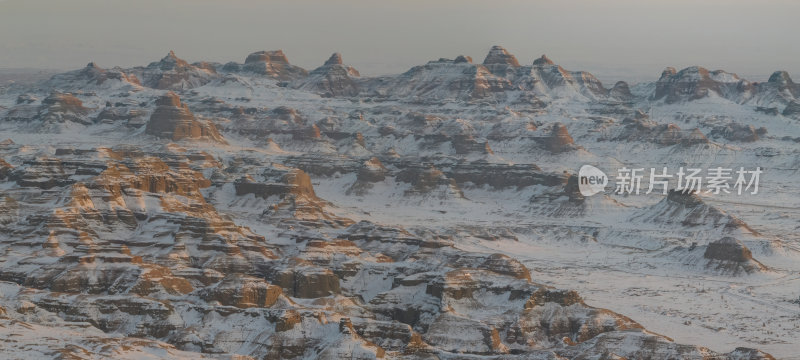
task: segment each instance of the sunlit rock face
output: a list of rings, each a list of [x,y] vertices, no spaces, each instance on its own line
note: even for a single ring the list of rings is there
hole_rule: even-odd
[[[339,53],[334,53],[323,65],[310,72],[308,78],[302,80],[297,86],[302,89],[317,92],[327,97],[348,96],[353,96],[359,93],[360,87],[357,81],[360,76],[359,72],[353,67],[343,65],[342,60],[342,55]]]
[[[172,92],[170,92],[156,100],[156,109],[152,114],[146,128],[145,133],[172,140],[195,139],[207,140],[224,143],[224,141],[213,124],[204,123],[196,119],[193,113],[189,110],[187,106],[181,103],[179,96]]]
[[[175,52],[171,51],[159,61],[150,63],[147,67],[137,67],[130,70],[130,73],[136,76],[142,85],[153,88],[167,90],[185,90],[201,86],[209,82],[216,77],[216,70],[211,64],[205,63],[201,63],[191,64],[184,60],[176,56]]]
[[[311,72],[291,64],[282,51],[255,51],[241,63],[191,63],[171,53],[147,66],[128,68],[90,66],[58,75],[35,86],[3,88],[0,94],[0,318],[0,358],[89,358],[418,359],[710,359],[770,359],[761,347],[782,351],[794,338],[790,292],[780,281],[795,274],[795,204],[791,192],[800,133],[796,128],[796,85],[786,73],[777,72],[765,83],[751,84],[728,73],[693,68],[642,84],[614,83],[608,88],[589,72],[568,70],[546,56],[525,60],[496,45],[479,61],[465,55],[432,60],[395,75],[363,76],[336,53]],[[756,199],[668,189],[647,195],[618,195],[607,189],[591,196],[580,195],[578,169],[589,163],[612,177],[620,167],[653,167],[758,166],[768,170],[756,211],[749,206]]]
[[[282,50],[277,50],[273,51],[263,51],[255,52],[247,56],[243,65],[238,69],[255,73],[262,75],[266,75],[281,80],[290,80],[304,77],[308,75],[307,71],[299,67],[290,64],[287,57]],[[232,65],[232,69],[238,66]]]

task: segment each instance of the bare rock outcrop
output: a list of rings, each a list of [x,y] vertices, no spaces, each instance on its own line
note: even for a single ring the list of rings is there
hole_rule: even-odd
[[[669,190],[667,197],[656,204],[642,209],[633,216],[631,220],[660,224],[664,226],[670,226],[679,225],[691,228],[702,228],[714,229],[720,233],[732,233],[739,232],[747,234],[758,234],[740,219],[706,203],[699,195],[692,190],[688,191],[678,190]]]
[[[653,143],[658,145],[667,146],[676,145],[687,146],[710,143],[705,135],[696,128],[688,131],[683,129],[672,123],[666,124],[659,124],[644,117],[627,118],[622,122],[625,126],[610,140],[617,141],[639,141]]]
[[[569,133],[565,125],[561,123],[554,123],[548,135],[547,136],[536,139],[539,145],[553,154],[557,154],[577,149],[578,147]]]
[[[58,123],[69,121],[84,124],[91,124],[92,122],[87,116],[90,110],[83,106],[82,101],[73,95],[68,93],[53,92],[46,98],[42,101],[42,105],[39,110],[38,118],[45,122]]]
[[[743,272],[748,273],[767,269],[766,267],[754,259],[750,250],[744,244],[732,237],[727,236],[708,244],[704,253],[703,257],[708,260],[708,267],[724,272],[736,275]]]
[[[79,90],[83,90],[87,87],[110,87],[121,86],[136,87],[141,85],[137,76],[131,73],[127,73],[122,69],[117,67],[110,69],[106,69],[102,68],[92,61],[82,69],[72,71],[55,75],[47,82],[54,86],[60,88]]]
[[[178,95],[172,92],[169,92],[156,100],[156,108],[146,126],[145,133],[159,137],[170,139],[174,141],[183,140],[203,140],[226,143],[219,133],[214,125],[209,123],[198,120],[185,104],[182,104]]]
[[[732,123],[724,126],[717,126],[712,129],[710,136],[721,138],[731,141],[746,142],[754,142],[767,133],[767,129],[763,127],[757,129],[751,125],[746,125],[738,123]]]
[[[796,100],[793,100],[785,107],[782,113],[784,116],[796,118],[800,118],[800,101]]]
[[[159,61],[151,63],[146,67],[139,67],[128,70],[139,78],[142,85],[152,88],[167,90],[183,90],[195,88],[206,84],[216,77],[216,71],[214,67],[209,64],[205,63],[190,64],[186,61],[177,57],[172,50],[166,56]]]
[[[273,51],[260,51],[249,54],[246,59],[243,65],[226,65],[227,70],[238,70],[256,73],[261,75],[265,75],[280,80],[293,80],[303,78],[307,76],[308,72],[304,69],[290,64],[287,57],[282,50],[277,50]]]
[[[302,80],[297,86],[299,88],[319,93],[326,97],[354,96],[358,94],[360,90],[357,79],[360,75],[356,69],[350,66],[346,66],[342,64],[341,54],[335,52],[323,65],[310,72],[308,77]]]
[[[678,71],[674,68],[670,67],[664,70],[656,85],[656,89],[650,99],[655,101],[663,99],[667,103],[675,103],[683,101],[690,101],[705,98],[712,95],[728,99],[735,102],[741,102],[750,97],[754,87],[748,80],[740,79],[737,75],[720,70],[710,71],[704,67],[694,66]]]
[[[494,45],[490,50],[483,61],[483,65],[490,69],[493,72],[500,70],[504,70],[505,67],[520,67],[520,64],[514,55],[510,53],[504,48],[498,45]]]

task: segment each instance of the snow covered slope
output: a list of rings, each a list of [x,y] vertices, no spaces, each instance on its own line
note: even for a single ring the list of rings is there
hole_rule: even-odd
[[[795,178],[800,167],[800,91],[786,72],[776,72],[767,83],[751,83],[732,74],[696,67],[668,70],[654,83],[604,85],[590,73],[566,70],[545,56],[526,63],[496,45],[480,64],[465,56],[435,60],[394,76],[364,77],[335,54],[312,72],[292,65],[282,51],[254,51],[243,64],[189,63],[173,53],[146,66],[127,69],[89,65],[36,84],[10,86],[0,91],[0,326],[0,353],[25,358],[275,358],[546,359],[649,358],[728,359],[798,358],[800,299],[800,199]],[[641,194],[615,194],[613,181],[605,191],[590,197],[579,194],[577,170],[589,163],[614,178],[620,168],[762,168],[758,194],[683,193],[670,188]]]

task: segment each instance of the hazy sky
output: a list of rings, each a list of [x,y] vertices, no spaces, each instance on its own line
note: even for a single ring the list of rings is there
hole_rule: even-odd
[[[429,60],[466,54],[481,62],[491,44],[503,45],[525,64],[544,53],[567,69],[591,71],[604,80],[616,79],[633,80],[657,78],[664,67],[698,65],[735,72],[749,78],[768,75],[775,69],[787,70],[800,82],[800,0],[676,0],[672,1],[632,0],[553,0],[549,1],[483,0],[350,0],[346,1],[164,0],[119,1],[115,0],[0,0],[0,68],[30,67],[72,69],[93,61],[104,67],[143,65],[161,58],[171,49],[188,61],[242,62],[249,52],[267,49],[283,49],[292,63],[308,68],[319,66],[334,51],[342,52],[345,62],[367,74],[396,73]]]

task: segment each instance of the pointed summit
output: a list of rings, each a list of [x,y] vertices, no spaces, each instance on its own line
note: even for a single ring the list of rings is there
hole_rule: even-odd
[[[340,53],[334,53],[330,57],[323,65],[310,72],[308,77],[301,82],[296,84],[296,88],[313,91],[319,93],[324,97],[347,96],[352,96],[358,94],[360,88],[352,77],[360,77],[359,71],[352,67],[343,65],[342,61],[342,57]]]
[[[533,63],[534,66],[550,65],[554,65],[554,62],[549,58],[545,55],[543,54],[541,57],[534,60]]]
[[[781,86],[792,85],[794,84],[789,74],[785,71],[776,71],[769,77],[768,82],[777,84]]]
[[[199,121],[189,109],[186,105],[182,103],[180,97],[175,93],[170,91],[156,99],[156,108],[146,126],[145,132],[148,134],[177,141],[184,139],[201,139],[224,143],[225,141],[214,126],[215,125]]]
[[[182,63],[180,62],[186,63],[185,61],[177,57],[174,51],[170,50],[168,54],[161,59],[162,64],[166,62],[171,63]]]
[[[333,65],[337,64],[340,65],[344,62],[342,62],[342,57],[341,53],[336,53],[332,54],[328,60],[323,64],[326,65]]]
[[[181,68],[185,67],[189,65],[185,60],[178,58],[173,50],[170,50],[168,54],[164,57],[157,63],[155,63],[160,69],[165,70],[171,70],[177,68]]]
[[[485,59],[483,63],[485,65],[509,65],[515,67],[519,67],[520,65],[515,56],[509,53],[506,49],[501,46],[495,45],[490,50]]]

